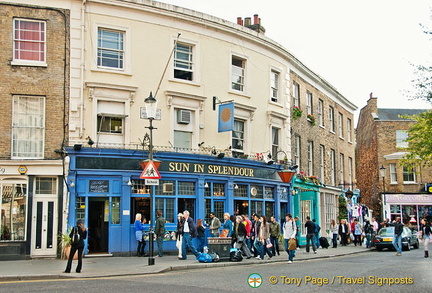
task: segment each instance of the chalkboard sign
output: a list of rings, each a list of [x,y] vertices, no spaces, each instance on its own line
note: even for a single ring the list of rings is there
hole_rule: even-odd
[[[89,192],[92,193],[108,193],[109,191],[109,180],[90,180],[89,183]]]

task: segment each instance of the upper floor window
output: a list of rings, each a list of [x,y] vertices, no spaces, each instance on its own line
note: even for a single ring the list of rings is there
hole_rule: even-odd
[[[235,119],[234,122],[234,129],[232,132],[232,149],[238,151],[243,151],[244,149],[245,129],[245,123],[244,121]]]
[[[300,164],[301,146],[301,139],[299,135],[295,135],[294,148],[294,164],[297,165],[298,165],[298,169],[300,170]]]
[[[271,70],[270,81],[270,91],[271,101],[274,102],[278,102],[278,98],[279,80],[279,73],[273,70]]]
[[[323,100],[320,99],[318,102],[318,118],[319,124],[320,126],[324,126],[324,104]]]
[[[313,175],[314,174],[313,169],[313,141],[308,141],[308,173],[309,175]]]
[[[313,112],[313,97],[312,93],[308,92],[307,93],[307,114],[311,114],[312,116]]]
[[[344,154],[340,153],[339,158],[339,166],[340,178],[340,182],[341,184],[345,184],[345,180],[344,165]]]
[[[193,134],[195,129],[195,115],[194,111],[179,108],[175,110],[176,118],[175,116],[174,133],[174,147],[182,149],[192,149]]]
[[[182,79],[192,81],[193,79],[193,46],[185,44],[177,43],[175,48],[174,59],[174,78]]]
[[[320,163],[319,161],[320,167],[320,177],[322,181],[323,182],[324,182],[325,176],[325,149],[324,145],[320,145]]]
[[[36,65],[42,65],[46,64],[46,23],[43,21],[39,21],[24,19],[14,19],[14,30],[13,39],[14,37],[13,48],[14,52],[13,57],[14,62],[35,64]]]
[[[329,109],[329,124],[330,130],[331,132],[335,132],[335,128],[334,113],[334,108],[330,106]]]
[[[296,107],[300,107],[300,85],[296,82],[294,80],[293,85],[293,106]]]
[[[396,130],[396,147],[401,148],[408,148],[409,144],[406,140],[407,140],[408,136],[408,132],[405,130]]]
[[[39,159],[43,158],[44,154],[45,116],[45,97],[23,96],[13,96],[13,103],[12,134],[12,158],[28,158]]]
[[[397,182],[397,176],[396,165],[395,163],[391,163],[389,164],[390,174],[390,184],[398,183]]]
[[[338,123],[339,129],[339,137],[342,138],[344,137],[343,130],[343,114],[341,113],[339,113],[338,117],[339,119]]]
[[[124,57],[125,53],[124,48],[124,32],[122,31],[111,30],[102,28],[99,28],[98,31],[97,59],[97,66],[102,67],[113,69],[124,69]]]
[[[336,153],[334,149],[331,149],[330,154],[330,161],[331,165],[330,174],[331,183],[332,185],[336,185],[336,170],[337,172],[336,163]]]
[[[99,114],[98,117],[98,132],[102,133],[116,133],[121,134],[123,131],[123,117],[119,117],[111,116],[108,114]]]
[[[279,149],[279,132],[280,132],[279,128],[272,127],[272,157],[276,159],[277,159],[277,153]]]
[[[349,157],[348,158],[348,183],[350,184],[350,188],[353,188],[352,184],[353,182],[353,158]]]
[[[352,142],[352,120],[349,118],[347,118],[347,138],[348,142]]]
[[[246,60],[239,57],[233,56],[232,57],[231,80],[231,88],[235,90],[242,91],[244,91],[245,81],[245,70]]]
[[[403,182],[406,183],[416,183],[415,172],[414,168],[410,167],[403,166]]]

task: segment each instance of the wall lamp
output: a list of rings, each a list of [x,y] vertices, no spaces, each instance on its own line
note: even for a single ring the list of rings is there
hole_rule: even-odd
[[[238,189],[239,188],[237,184],[234,184],[234,189]]]
[[[88,142],[87,142],[90,147],[93,147],[91,146],[95,143],[94,142],[90,137],[89,135],[87,138]]]
[[[71,187],[75,187],[74,179],[70,179],[69,187],[70,186]]]
[[[224,158],[225,154],[224,152],[221,152],[218,154],[214,145],[212,148],[211,154],[216,156],[217,154],[217,158],[220,159]]]
[[[130,186],[134,185],[133,184],[130,178],[129,179],[127,182],[127,185]]]

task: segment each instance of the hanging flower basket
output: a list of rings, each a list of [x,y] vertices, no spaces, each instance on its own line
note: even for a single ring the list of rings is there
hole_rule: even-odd
[[[294,106],[293,109],[293,119],[295,119],[295,120],[301,117],[303,112],[298,106]]]
[[[310,114],[307,115],[307,119],[312,125],[312,126],[316,125],[316,119],[314,115]]]

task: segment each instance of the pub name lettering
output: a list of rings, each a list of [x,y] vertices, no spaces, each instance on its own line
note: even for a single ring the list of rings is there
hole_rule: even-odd
[[[232,166],[209,165],[203,164],[198,164],[175,162],[169,162],[169,171],[174,172],[182,172],[203,173],[225,175],[241,176],[250,177],[254,177],[254,169],[248,168],[243,168]]]

